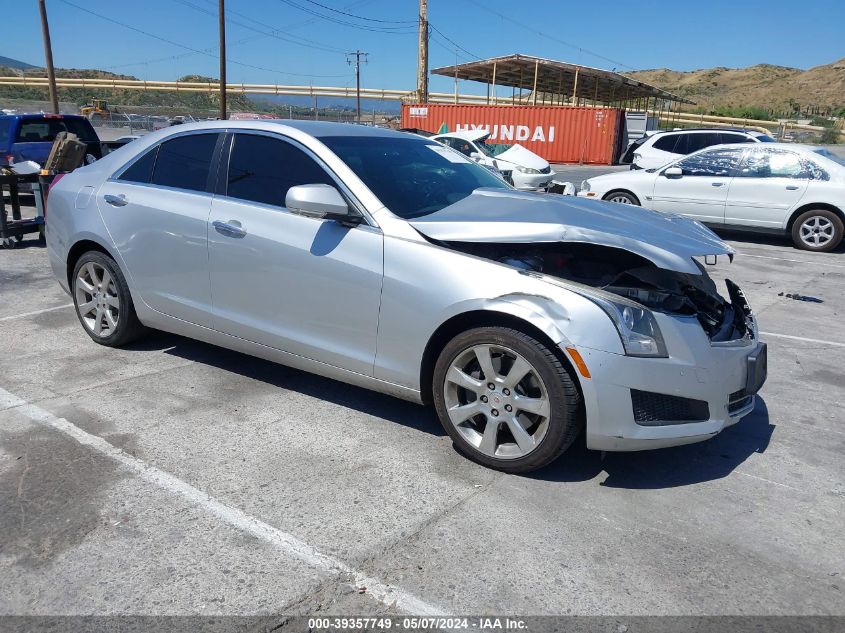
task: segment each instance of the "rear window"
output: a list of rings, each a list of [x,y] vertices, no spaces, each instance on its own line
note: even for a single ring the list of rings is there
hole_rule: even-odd
[[[688,135],[688,145],[686,153],[689,154],[711,146],[720,144],[719,133],[702,132],[704,133],[692,133]]]
[[[154,167],[151,182],[152,184],[196,191],[206,191],[210,167],[218,136],[217,132],[182,136],[165,142],[160,145]]]
[[[60,132],[66,132],[74,134],[82,141],[88,143],[97,143],[98,139],[88,120],[64,118],[45,118],[43,119],[25,119],[21,121],[15,143],[46,142],[52,143]]]

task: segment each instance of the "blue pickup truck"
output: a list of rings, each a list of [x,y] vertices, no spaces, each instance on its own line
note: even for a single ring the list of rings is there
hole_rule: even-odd
[[[75,134],[83,142],[87,144],[87,153],[96,159],[102,158],[103,150],[99,139],[89,120],[83,116],[58,114],[18,114],[0,116],[0,166],[31,160],[43,165],[47,158],[57,134],[64,131]]]

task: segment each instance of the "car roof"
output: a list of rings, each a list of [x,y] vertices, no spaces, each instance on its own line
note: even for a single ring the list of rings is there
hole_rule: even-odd
[[[340,136],[410,138],[424,140],[418,135],[381,128],[350,123],[280,119],[262,119],[260,120],[219,120],[191,122],[165,129],[177,132],[196,130],[232,129],[275,131],[283,132],[289,129],[295,129],[316,138]]]
[[[764,135],[764,133],[758,131],[736,128],[721,127],[719,128],[687,128],[671,130],[661,130],[653,133],[652,136],[657,136],[663,134],[674,134],[692,132],[726,132],[741,133],[756,136]]]
[[[0,119],[31,119],[70,118],[87,120],[87,118],[81,115],[67,114],[39,113],[21,113],[23,114],[0,115]]]
[[[436,135],[436,138],[456,138],[471,141],[477,141],[489,136],[490,136],[490,131],[485,129],[477,129],[473,130],[463,130],[452,132]]]

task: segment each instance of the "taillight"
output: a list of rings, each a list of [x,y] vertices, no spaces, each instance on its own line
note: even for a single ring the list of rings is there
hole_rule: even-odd
[[[7,165],[11,165],[14,161],[14,157],[12,154],[8,154],[5,158],[6,159],[6,163]]]

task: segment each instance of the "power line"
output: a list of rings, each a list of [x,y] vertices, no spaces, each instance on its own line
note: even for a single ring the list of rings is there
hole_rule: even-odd
[[[415,32],[410,25],[396,26],[382,26],[378,27],[367,25],[363,25],[326,15],[296,3],[291,0],[278,0],[285,4],[324,20],[362,30],[373,32],[391,34],[409,34]]]
[[[234,24],[265,36],[272,37],[287,42],[310,48],[336,53],[344,53],[345,49],[335,47],[301,37],[295,38],[286,37],[279,34],[278,30],[272,29],[268,31],[261,30],[249,25],[229,17],[227,23]],[[214,12],[206,9],[193,3],[188,0],[175,0],[173,1],[211,16],[216,16]],[[227,14],[232,14],[235,12],[227,10]]]
[[[503,14],[491,8],[484,3],[476,0],[464,0],[511,23],[542,37],[561,44],[613,64],[619,67],[623,67],[633,71],[634,68],[623,63],[572,43],[547,34],[529,25],[520,22],[516,20],[511,16]]]
[[[385,20],[357,15],[327,6],[313,0],[304,0],[307,2],[333,12],[361,20],[380,23],[395,24],[409,24],[413,25],[416,24],[416,20]]]
[[[214,48],[203,50],[194,48],[154,34],[133,26],[98,13],[69,1],[70,0],[60,0],[64,3],[77,9],[109,22],[146,36],[191,52],[195,54],[216,58],[218,57],[208,50],[218,50]],[[295,73],[290,73],[229,59],[229,63],[253,69],[258,70],[286,75],[303,76],[313,76]]]
[[[448,42],[452,44],[453,46],[466,53],[473,59],[481,59],[481,57],[469,51],[455,42],[429,21],[430,28],[439,34],[443,38]]]

